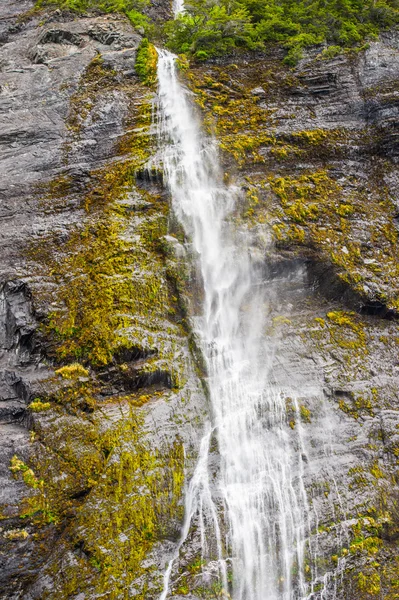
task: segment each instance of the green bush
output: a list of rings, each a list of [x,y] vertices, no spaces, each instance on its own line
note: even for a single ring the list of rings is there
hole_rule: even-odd
[[[249,12],[243,5],[235,1],[223,0],[219,2],[196,0],[186,6],[186,12],[178,16],[176,20],[169,22],[166,26],[166,32],[169,48],[179,53],[187,53],[202,60],[212,56],[223,54],[237,47],[257,48],[255,30]]]
[[[147,85],[152,85],[156,82],[157,76],[157,53],[155,47],[149,42],[147,38],[143,38],[138,48],[136,57],[135,68],[136,72],[143,83]]]
[[[363,43],[365,39],[376,37],[380,31],[399,23],[399,0],[190,0],[186,5],[186,11],[175,20],[167,24],[166,31],[169,48],[175,52],[188,54],[202,60],[209,57],[221,55],[236,48],[244,47],[250,49],[262,48],[271,43],[281,43],[287,50],[286,63],[293,64],[301,58],[303,48],[318,44],[332,45],[341,48],[346,48]]]

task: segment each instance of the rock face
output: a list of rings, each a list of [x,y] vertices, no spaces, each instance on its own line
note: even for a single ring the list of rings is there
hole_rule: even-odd
[[[184,443],[188,473],[196,452],[197,435],[181,425],[198,416],[197,432],[200,437],[204,396],[190,357],[185,320],[176,295],[181,269],[168,241],[161,241],[167,232],[168,205],[156,178],[142,176],[153,142],[149,133],[153,92],[140,83],[133,68],[140,37],[121,16],[75,18],[55,12],[30,18],[13,16],[32,8],[31,3],[17,3],[2,8],[1,87],[1,182],[0,349],[1,489],[0,598],[95,597],[111,590],[114,598],[133,583],[139,597],[146,597],[160,586],[160,577],[153,570],[158,563],[163,569],[166,558],[162,548],[177,536],[182,510],[181,492],[184,480]],[[152,550],[155,554],[151,564],[143,562]]]
[[[190,478],[208,409],[201,381],[203,375],[187,319],[187,295],[196,306],[196,288],[186,288],[190,275],[180,231],[171,219],[161,174],[146,167],[156,145],[150,128],[154,90],[143,86],[134,70],[136,51],[141,39],[124,17],[112,15],[75,18],[59,11],[21,18],[33,5],[29,2],[12,2],[0,8],[0,154],[1,158],[0,317],[0,599],[80,598],[158,598],[163,572],[176,544],[183,515],[183,477]],[[267,333],[275,347],[274,379],[287,389],[287,428],[301,452],[310,519],[306,572],[312,583],[312,600],[398,598],[397,542],[399,529],[397,476],[399,450],[398,407],[398,179],[399,43],[397,33],[387,33],[361,53],[324,60],[314,51],[292,71],[283,66],[280,55],[241,57],[190,69],[186,75],[200,105],[204,122],[219,138],[226,176],[244,191],[236,223],[253,233],[252,253],[270,290]],[[203,588],[199,535],[194,526],[172,573],[171,585],[175,598],[219,598],[212,561],[204,566],[210,584]]]
[[[311,523],[306,562],[313,598],[395,598],[398,592],[396,576],[397,518],[398,412],[397,393],[398,296],[397,157],[397,86],[399,70],[398,35],[390,32],[359,55],[345,55],[326,61],[315,50],[292,71],[284,67],[278,54],[255,58],[235,56],[232,60],[191,69],[188,78],[205,115],[204,124],[218,136],[229,179],[247,193],[239,216],[234,217],[253,233],[253,255],[270,289],[270,321],[275,324],[271,334],[276,354],[273,377],[287,392],[287,419],[304,458],[303,475],[308,498]]]

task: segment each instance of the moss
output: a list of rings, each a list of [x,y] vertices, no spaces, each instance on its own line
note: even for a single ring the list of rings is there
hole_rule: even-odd
[[[397,555],[397,549],[396,534],[390,535],[389,528],[394,527],[399,523],[397,507],[397,492],[392,486],[392,482],[386,480],[384,484],[380,483],[377,489],[377,493],[374,497],[375,505],[368,504],[364,513],[360,512],[351,527],[352,538],[348,548],[342,548],[340,555],[349,559],[340,563],[344,568],[342,586],[337,588],[341,598],[359,598],[359,600],[376,600],[382,596],[390,600],[396,600],[399,588],[399,561]],[[350,475],[367,473],[367,469],[360,466],[350,469]]]
[[[369,130],[357,131],[342,129],[327,130],[319,128],[295,131],[295,122],[291,134],[276,132],[277,119],[295,119],[295,115],[284,110],[286,97],[292,102],[292,90],[304,86],[300,75],[296,79],[277,59],[246,63],[199,66],[193,66],[185,73],[204,114],[204,122],[209,132],[216,135],[224,155],[223,159],[227,165],[233,160],[247,176],[245,186],[249,182],[251,196],[258,197],[256,201],[248,198],[243,207],[243,215],[255,228],[261,223],[269,223],[278,246],[285,249],[303,246],[306,252],[316,254],[318,259],[332,264],[337,275],[361,297],[369,295],[395,311],[399,310],[399,288],[394,282],[398,280],[398,234],[395,219],[395,207],[388,188],[381,185],[385,173],[389,174],[395,167],[387,160],[374,159],[366,179],[351,173],[340,175],[339,182],[333,170],[329,171],[324,165],[337,159],[353,156],[353,147],[369,148],[375,141]],[[286,175],[287,171],[297,170],[298,159],[315,164],[298,175]],[[266,91],[263,99],[251,93],[252,87],[261,87]],[[277,196],[277,203],[270,197],[269,189]],[[395,85],[389,87],[396,92]]]
[[[364,328],[357,316],[355,312],[336,311],[332,312],[327,313],[327,317],[331,323],[339,328],[343,328],[350,331],[355,335],[351,336],[346,335],[342,338],[339,334],[335,334],[335,339],[339,346],[343,348],[350,348],[355,349],[361,347],[365,347],[365,340],[366,342]]]
[[[268,100],[274,100],[276,93],[280,94],[286,89],[300,84],[277,60],[270,71],[255,61],[240,68],[235,65],[228,65],[222,69],[218,67],[207,67],[206,71],[200,68],[193,68],[186,74],[196,95],[196,100],[205,113],[204,123],[210,133],[216,133],[221,150],[225,153],[231,155],[240,167],[247,167],[252,164],[267,163],[270,156],[282,161],[295,159],[299,156],[306,157],[325,155],[330,152],[344,151],[347,138],[346,130],[317,129],[286,134],[282,133],[275,134],[275,126],[278,122],[274,115],[276,108],[270,108],[259,102],[259,98],[251,92],[251,86],[262,87]],[[262,73],[260,81],[258,73]]]
[[[3,534],[6,539],[15,540],[24,540],[28,538],[29,537],[29,533],[24,529],[13,529],[15,530],[11,530],[7,531]]]
[[[361,592],[365,592],[372,595],[379,595],[381,588],[381,578],[378,572],[369,570],[366,574],[361,571],[358,575],[358,587]],[[378,563],[374,566],[379,566]]]
[[[30,466],[15,456],[9,465],[15,477],[22,477],[31,492],[21,505],[20,516],[41,529],[51,523],[61,528],[74,516],[64,541],[75,558],[66,565],[66,576],[60,579],[56,576],[60,567],[56,553],[46,572],[48,577],[55,577],[54,591],[43,597],[61,599],[83,590],[107,593],[111,599],[122,597],[125,589],[141,575],[147,578],[147,568],[141,564],[155,542],[169,535],[182,515],[181,495],[184,481],[184,455],[182,443],[177,438],[167,446],[153,449],[146,438],[143,418],[124,400],[120,400],[120,419],[105,419],[102,412],[96,411],[89,417],[73,418],[54,412],[51,420],[35,420],[36,434]]]
[[[311,412],[306,406],[301,404],[300,407],[300,416],[302,421],[306,423],[311,423]]]
[[[369,479],[365,470],[362,466],[358,466],[350,468],[348,472],[348,476],[351,477],[351,481],[349,484],[349,489],[360,489],[365,488],[369,486]]]
[[[93,386],[93,381],[87,378],[81,378],[70,378],[65,385],[61,387],[55,392],[51,393],[50,398],[53,403],[66,407],[70,411],[76,413],[77,410],[88,412],[92,412],[96,406],[96,394],[99,392],[98,387]]]
[[[204,121],[209,131],[217,136],[226,164],[231,158],[248,174],[256,163],[256,174],[247,178],[251,188],[242,215],[255,227],[260,223],[269,223],[279,248],[302,246],[314,253],[322,260],[330,262],[340,278],[362,297],[372,288],[373,300],[379,301],[396,311],[399,309],[399,289],[393,282],[398,281],[398,233],[394,220],[396,211],[388,189],[381,185],[384,173],[389,173],[394,167],[387,161],[374,160],[366,181],[351,174],[345,175],[337,182],[334,174],[320,165],[351,154],[353,146],[365,147],[373,143],[367,130],[354,132],[346,129],[327,130],[318,128],[298,131],[288,134],[276,133],[275,105],[280,106],[280,115],[286,92],[304,85],[292,75],[275,59],[271,69],[268,60],[246,64],[228,64],[223,67],[212,66],[191,68],[186,74],[204,113]],[[261,172],[295,169],[299,158],[305,161],[312,161],[316,165],[297,176],[271,175],[262,179]],[[265,101],[250,93],[254,86],[265,89]],[[269,189],[277,196],[278,204],[271,201]],[[287,163],[282,169],[274,164],[275,160]],[[296,118],[288,113],[284,118]]]
[[[58,282],[56,293],[65,308],[51,313],[46,330],[54,334],[57,345],[57,355],[62,359],[88,361],[95,365],[106,365],[119,348],[131,345],[130,337],[123,332],[128,328],[139,327],[143,319],[157,331],[157,321],[171,306],[167,281],[159,276],[164,270],[162,256],[151,250],[158,238],[166,233],[166,220],[163,214],[155,211],[148,213],[137,229],[135,242],[121,238],[125,227],[124,220],[114,214],[101,218],[96,224],[89,223],[82,230],[72,234],[65,247],[66,255],[52,261],[51,269]],[[149,331],[144,346],[151,349],[154,343]],[[138,344],[143,347],[143,339]]]
[[[137,50],[135,66],[135,69],[140,79],[144,84],[149,86],[154,85],[157,79],[157,64],[158,56],[155,47],[149,42],[147,38],[143,38]]]
[[[272,219],[279,219],[279,223],[273,223],[272,228],[279,245],[286,246],[298,243],[316,251],[323,260],[329,260],[335,267],[339,277],[362,296],[370,280],[378,291],[376,299],[396,309],[399,290],[392,282],[396,280],[398,265],[394,257],[398,250],[397,231],[393,222],[394,215],[392,202],[387,199],[383,190],[376,192],[376,200],[372,202],[362,196],[348,196],[340,184],[334,181],[326,170],[319,170],[296,177],[275,177],[269,178],[270,187],[279,199],[279,208],[268,210]],[[357,232],[357,228],[359,220],[367,225]],[[264,209],[264,202],[260,201],[257,209],[259,213]]]
[[[43,598],[68,598],[84,590],[111,598],[125,598],[130,585],[135,586],[137,599],[148,597],[148,588],[156,586],[154,575],[144,562],[155,542],[175,535],[183,510],[180,497],[184,480],[184,456],[182,443],[176,438],[154,450],[148,441],[140,408],[155,399],[168,400],[170,386],[183,386],[186,381],[187,358],[176,287],[169,280],[170,257],[166,256],[162,238],[167,231],[168,207],[152,185],[151,193],[139,186],[139,175],[153,149],[149,128],[151,121],[151,95],[143,85],[136,82],[123,89],[131,100],[130,113],[125,122],[126,132],[113,147],[118,157],[90,173],[88,186],[76,190],[67,175],[58,177],[46,187],[42,205],[44,211],[65,204],[70,194],[79,192],[84,222],[69,228],[68,237],[35,240],[27,249],[34,273],[46,278],[47,285],[41,287],[38,300],[53,309],[43,324],[41,335],[45,337],[49,357],[58,367],[55,376],[41,383],[40,397],[32,405],[31,455],[28,463],[13,461],[14,475],[27,483],[27,496],[20,508],[20,514],[41,536],[47,526],[58,529],[57,543],[45,575],[54,580],[54,591],[43,591]],[[86,72],[72,101],[70,115],[77,115],[78,130],[84,123],[80,109],[101,93],[101,76],[107,76],[105,91],[122,85],[117,74],[102,71],[104,64],[98,59]],[[59,579],[60,566],[66,553],[74,559],[67,565],[65,578]],[[153,385],[152,381],[159,376],[162,381]],[[72,138],[79,132],[72,127]],[[92,117],[94,108],[86,107]]]
[[[29,409],[34,412],[41,412],[50,409],[51,405],[49,402],[42,402],[39,398],[35,398],[34,401],[29,404]]]
[[[290,177],[268,178],[271,188],[278,198],[280,203],[279,209],[271,211],[272,218],[278,218],[281,222],[271,225],[279,245],[288,245],[294,243],[304,245],[316,251],[324,260],[328,259],[336,268],[339,277],[360,294],[364,295],[364,281],[376,281],[377,289],[385,289],[388,285],[392,306],[395,306],[398,290],[387,281],[397,271],[397,263],[394,264],[392,253],[396,247],[396,229],[384,220],[385,226],[378,224],[381,219],[381,214],[374,218],[369,214],[366,218],[370,224],[368,235],[372,241],[373,247],[359,240],[359,234],[353,230],[354,225],[353,216],[357,219],[362,215],[370,212],[370,203],[363,203],[358,199],[345,197],[342,187],[333,180],[326,171],[316,171],[296,178]],[[368,259],[364,248],[374,247],[375,256],[380,256],[380,246],[386,248],[387,261]],[[380,292],[381,301],[386,302],[387,298]],[[258,210],[263,211],[263,202],[260,201]],[[378,228],[378,237],[372,232]],[[365,236],[364,229],[361,235]]]
[[[29,489],[30,487],[31,493],[23,500],[19,516],[23,519],[32,519],[35,524],[44,525],[58,521],[58,515],[53,511],[48,493],[47,492],[44,480],[38,476],[29,466],[15,455],[11,458],[10,469],[16,478],[21,478]]]
[[[384,478],[384,474],[381,469],[378,463],[379,462],[374,462],[374,463],[370,469],[370,472],[372,476],[376,479],[380,479]]]
[[[206,111],[204,123],[209,132],[216,133],[221,149],[232,156],[241,167],[248,162],[263,163],[265,159],[258,151],[263,145],[273,145],[277,142],[268,130],[273,120],[273,110],[268,110],[259,106],[257,98],[244,88],[240,79],[241,72],[230,65],[226,68],[212,67],[212,76],[204,73],[199,69],[192,69],[186,73],[190,84],[196,95],[196,101]]]
[[[39,198],[39,202],[41,210],[46,213],[54,213],[55,210],[60,209],[62,210],[65,206],[65,199],[73,190],[73,179],[69,175],[61,174],[61,175],[45,183],[42,182],[36,186],[36,193]]]
[[[127,158],[91,172],[92,184],[82,198],[82,205],[88,215],[86,224],[73,230],[60,251],[57,239],[34,245],[30,249],[30,255],[55,284],[45,301],[58,307],[48,316],[45,333],[53,339],[53,347],[57,360],[76,362],[98,366],[109,364],[120,348],[135,345],[153,356],[142,368],[143,372],[172,371],[173,385],[183,385],[183,365],[176,357],[177,339],[182,332],[176,322],[176,301],[169,284],[166,262],[160,238],[167,233],[167,204],[158,197],[136,187],[136,175],[151,153],[151,142],[148,130],[151,122],[151,107],[147,91],[142,88],[139,106],[135,108],[131,124],[137,127],[119,142],[117,150],[127,154]]]
[[[313,220],[318,220],[320,213],[325,212],[332,201],[339,191],[339,187],[329,176],[326,170],[321,170],[301,175],[297,178],[293,177],[270,177],[268,181],[272,190],[279,198],[285,216],[291,221],[301,224],[307,223]]]
[[[89,64],[85,70],[79,81],[77,89],[70,99],[70,108],[66,123],[67,127],[74,136],[78,136],[88,116],[93,112],[98,94],[115,88],[118,81],[118,75],[116,71],[105,64],[99,53]]]
[[[67,365],[56,370],[56,374],[60,376],[65,379],[76,379],[80,377],[86,377],[89,375],[89,371],[82,366],[78,363],[72,363],[74,364]]]
[[[274,317],[272,321],[273,328],[278,328],[278,327],[291,324],[291,320],[284,316],[280,315],[281,316]]]
[[[75,543],[79,544],[79,540],[83,541],[85,551],[99,566],[100,576],[95,575],[94,590],[108,589],[111,593],[110,598],[116,598],[143,570],[141,563],[156,540],[165,535],[179,507],[179,502],[183,481],[183,453],[181,444],[177,442],[164,457],[159,451],[152,451],[143,440],[140,419],[131,411],[126,423],[121,424],[118,430],[109,432],[110,442],[116,438],[118,444],[108,462],[104,479],[100,480],[89,499],[78,516],[75,537]],[[90,563],[82,566],[89,574],[94,575]]]

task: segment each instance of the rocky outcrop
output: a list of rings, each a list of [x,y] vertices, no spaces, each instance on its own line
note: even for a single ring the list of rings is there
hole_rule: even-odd
[[[146,598],[161,585],[161,574],[154,573],[154,565],[165,566],[164,545],[176,538],[181,517],[184,462],[189,471],[196,452],[197,436],[182,424],[197,417],[200,436],[204,396],[190,357],[185,321],[176,294],[180,270],[166,240],[168,205],[156,178],[142,178],[152,143],[150,129],[153,91],[141,84],[135,73],[135,56],[141,37],[123,17],[113,15],[77,18],[59,11],[17,17],[32,8],[32,3],[15,3],[1,9],[2,36],[0,86],[1,154],[0,345],[0,475],[1,479],[0,598],[93,597],[112,591],[113,597],[135,584],[138,596]],[[151,550],[155,554],[151,564],[144,562]],[[183,443],[189,453],[184,461]]]
[[[210,131],[216,132],[224,158],[226,177],[247,193],[237,220],[253,233],[252,252],[272,298],[268,320],[275,325],[268,331],[276,353],[273,378],[287,394],[287,416],[295,443],[304,458],[303,473],[311,518],[311,533],[307,546],[306,567],[312,591],[311,598],[395,598],[397,591],[396,535],[398,415],[397,391],[398,297],[397,157],[396,138],[398,107],[396,99],[399,62],[397,33],[387,33],[359,54],[344,54],[328,61],[315,49],[294,69],[286,69],[278,52],[255,58],[237,56],[193,69],[187,74]],[[195,585],[188,566],[182,563],[179,570]]]

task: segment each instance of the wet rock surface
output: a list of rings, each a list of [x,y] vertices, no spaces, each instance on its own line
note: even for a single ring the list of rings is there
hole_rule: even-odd
[[[396,542],[384,532],[386,527],[396,532],[398,414],[397,389],[398,299],[397,276],[397,165],[396,132],[399,61],[397,33],[388,33],[359,55],[343,55],[327,61],[315,51],[292,70],[286,69],[278,56],[253,59],[235,57],[230,61],[194,68],[187,75],[204,115],[204,125],[218,136],[228,180],[245,191],[240,213],[241,225],[253,232],[252,257],[259,262],[260,281],[267,287],[270,303],[265,308],[266,321],[265,336],[275,353],[270,378],[286,397],[287,429],[303,463],[297,467],[306,486],[309,516],[309,537],[304,564],[313,599],[328,598],[396,598]],[[182,558],[174,573],[175,592],[198,587],[198,598],[202,593],[192,561]],[[195,535],[188,548],[201,543]],[[265,354],[265,369],[271,359]]]
[[[135,173],[145,161],[153,91],[142,86],[135,73],[135,53],[141,38],[124,17],[114,15],[77,18],[57,11],[19,19],[34,3],[16,2],[1,6],[0,91],[1,220],[0,253],[0,479],[1,483],[0,598],[93,598],[116,586],[98,575],[102,560],[97,552],[114,553],[108,577],[118,579],[123,589],[137,579],[137,595],[150,588],[159,589],[159,576],[147,574],[163,559],[162,540],[176,539],[182,510],[183,442],[188,452],[187,468],[196,455],[197,435],[181,424],[198,415],[198,437],[204,398],[192,366],[181,317],[172,296],[174,283],[166,276],[165,257],[150,245],[165,225],[167,206],[160,189],[149,183],[143,188],[135,188]],[[75,320],[85,314],[92,324],[92,340],[117,337],[116,345],[92,363],[74,352],[64,357],[58,351],[64,315],[75,309]],[[121,284],[139,288],[137,303],[149,303],[133,324],[123,320],[126,331],[120,334],[121,318],[101,333],[109,312],[105,306],[102,318],[97,316],[106,295],[112,294],[114,311],[118,311]],[[105,277],[99,280],[94,271],[82,276],[81,264],[98,264]],[[158,547],[151,568],[140,565],[156,539]],[[90,252],[91,258],[67,268],[68,256]],[[130,255],[133,265],[130,277],[119,265]],[[60,286],[72,290],[66,307]],[[143,248],[140,235],[149,237],[149,249]],[[126,498],[118,510],[115,493]],[[92,517],[104,524],[98,528],[89,524]],[[139,539],[131,534],[131,527],[138,527]],[[147,530],[141,533],[142,521],[147,521]],[[84,532],[98,530],[93,538]],[[93,245],[100,244],[94,256]]]

